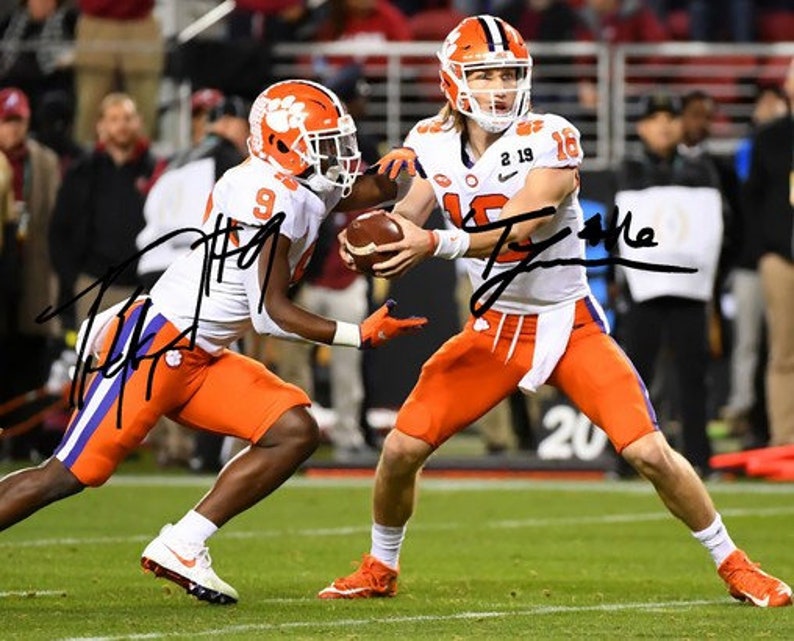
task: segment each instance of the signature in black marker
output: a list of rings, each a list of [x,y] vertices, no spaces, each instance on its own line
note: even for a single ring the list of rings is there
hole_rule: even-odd
[[[688,274],[695,273],[698,269],[688,267],[633,260],[618,256],[612,256],[596,259],[583,259],[578,257],[543,260],[538,258],[543,252],[575,232],[569,227],[565,227],[550,237],[541,241],[521,244],[507,241],[513,225],[524,221],[542,218],[552,215],[557,211],[554,207],[548,206],[541,209],[481,225],[466,225],[475,216],[472,210],[463,220],[462,229],[470,233],[502,229],[501,235],[486,263],[483,273],[484,283],[471,295],[470,310],[475,317],[479,317],[489,310],[504,291],[518,275],[540,269],[545,269],[566,265],[580,265],[586,267],[595,267],[607,265],[619,265],[627,268],[645,271]],[[632,213],[628,211],[622,222],[617,226],[618,212],[617,207],[608,227],[603,228],[601,214],[595,214],[586,220],[582,229],[577,232],[577,236],[592,246],[603,243],[608,252],[614,249],[620,239],[633,248],[651,248],[657,246],[654,230],[650,227],[643,227],[632,237]],[[506,244],[507,249],[526,254],[513,268],[489,278],[495,262]]]
[[[75,346],[79,365],[71,384],[69,397],[71,405],[80,409],[84,406],[87,383],[94,372],[105,378],[120,377],[119,400],[117,405],[116,426],[120,429],[125,384],[131,374],[146,360],[154,361],[147,378],[146,401],[151,398],[154,374],[161,358],[168,352],[175,350],[192,350],[195,346],[198,323],[204,297],[210,295],[212,281],[221,282],[227,261],[236,258],[236,266],[243,271],[256,263],[268,239],[278,237],[285,214],[281,212],[273,215],[264,225],[259,227],[248,242],[239,246],[235,244],[243,227],[233,219],[218,213],[212,232],[208,234],[197,228],[183,228],[168,233],[116,266],[68,301],[56,308],[50,306],[36,317],[38,323],[46,323],[85,296],[94,295],[85,327],[81,344]],[[193,234],[198,237],[190,245],[191,250],[204,249],[202,268],[191,324],[166,345],[151,353],[147,353],[155,336],[153,332],[143,333],[151,318],[146,316],[153,303],[146,297],[128,319],[128,313],[143,289],[138,288],[114,316],[119,319],[104,362],[96,364],[87,342],[103,304],[103,296],[124,270],[148,251],[182,234]],[[275,256],[276,243],[272,241],[258,304],[259,311],[263,310],[265,294]],[[188,345],[181,344],[184,338],[188,339]],[[135,314],[134,324],[129,326]]]

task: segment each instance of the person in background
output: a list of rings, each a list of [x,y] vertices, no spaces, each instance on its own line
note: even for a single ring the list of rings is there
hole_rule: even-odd
[[[62,318],[67,328],[74,329],[89,315],[92,296],[82,296],[72,303],[73,298],[113,271],[114,275],[103,298],[108,304],[129,298],[141,284],[138,276],[135,239],[144,226],[143,208],[150,179],[156,168],[157,161],[143,132],[141,119],[135,101],[127,94],[113,93],[106,96],[99,105],[99,118],[95,124],[97,141],[93,151],[70,167],[59,190],[49,234],[50,250],[59,283],[59,305],[62,309]]]
[[[0,89],[0,150],[10,163],[13,206],[4,218],[2,257],[3,272],[0,276],[0,324],[3,328],[0,349],[0,402],[23,393],[38,390],[46,382],[56,344],[62,335],[58,323],[39,324],[36,317],[55,302],[54,261],[48,246],[48,232],[60,179],[58,159],[55,153],[29,136],[31,110],[27,96],[18,88]],[[50,452],[34,453],[36,432],[12,439],[11,457],[30,460],[32,456],[46,455]]]
[[[122,91],[128,94],[136,104],[142,119],[142,133],[152,140],[156,131],[160,86],[164,64],[164,39],[159,23],[153,13],[156,0],[77,0],[80,11],[76,29],[75,50],[75,88],[77,99],[75,137],[81,144],[90,145],[94,142],[95,127],[103,99],[108,93]]]
[[[63,0],[24,0],[16,10],[0,21],[0,29],[2,49],[0,53],[0,83],[5,86],[15,86],[25,92],[29,99],[33,110],[30,130],[36,132],[47,123],[38,118],[39,102],[51,91],[65,92],[70,100],[74,101],[74,79],[73,74],[75,25],[77,20],[77,13],[70,3]]]
[[[216,89],[210,88],[204,88],[194,91],[191,95],[190,101],[191,115],[191,144],[196,145],[200,143],[206,135],[209,122],[209,115],[214,108],[221,103],[224,97],[223,93]]]
[[[734,434],[742,436],[743,448],[762,447],[768,443],[769,435],[765,377],[759,370],[765,366],[767,353],[764,325],[765,306],[758,266],[758,261],[762,252],[762,231],[756,207],[749,203],[742,205],[739,216],[735,217],[736,258],[731,277],[730,289],[735,307],[731,368],[730,393],[722,414]],[[784,116],[788,111],[788,103],[782,88],[775,86],[759,88],[752,117],[752,134],[740,142],[736,150],[734,166],[740,182],[745,183],[749,175],[754,136],[767,124]]]
[[[649,212],[653,201],[667,203],[659,215],[664,223],[648,223],[660,228],[654,260],[682,266],[698,266],[694,275],[639,273],[633,270],[618,270],[625,277],[630,303],[625,317],[624,348],[643,380],[652,380],[665,347],[672,357],[671,390],[677,390],[682,426],[682,453],[702,477],[711,475],[709,461],[712,451],[707,432],[707,370],[709,359],[707,308],[713,297],[714,285],[725,232],[727,209],[723,201],[718,171],[710,158],[702,154],[683,155],[677,147],[680,136],[680,101],[669,94],[657,93],[643,96],[637,132],[643,144],[642,153],[622,160],[617,173],[617,204],[621,212]],[[629,248],[619,242],[621,257],[630,258]],[[661,229],[674,229],[665,234]]]
[[[720,190],[725,206],[723,241],[716,273],[712,298],[708,306],[708,338],[711,372],[728,364],[723,360],[729,349],[727,338],[727,323],[722,303],[728,277],[736,256],[737,247],[740,241],[737,235],[737,220],[743,215],[739,180],[733,166],[732,158],[711,153],[709,146],[713,125],[717,112],[717,104],[712,96],[700,90],[685,93],[681,101],[681,139],[677,151],[684,156],[694,158],[702,157],[710,161],[717,171]],[[709,408],[708,419],[719,416],[719,409],[728,393],[727,387],[715,382],[724,377],[708,375],[709,380],[716,383],[709,390]]]
[[[34,135],[39,142],[57,153],[59,160],[62,177],[72,165],[86,154],[86,150],[76,142],[72,134],[74,117],[74,102],[65,91],[48,92],[42,99],[35,110],[38,115],[37,119],[40,124]]]
[[[227,171],[244,160],[246,156],[246,143],[249,133],[248,116],[249,104],[239,96],[220,97],[207,114],[203,137],[193,147],[169,162],[147,195],[144,210],[145,226],[136,237],[137,250],[142,251],[153,245],[141,255],[138,264],[138,275],[143,286],[149,290],[179,254],[188,250],[191,240],[184,236],[177,236],[165,242],[159,241],[171,232],[196,225],[195,211],[203,208],[215,182]]]
[[[748,216],[754,215],[747,223],[759,230],[758,267],[764,297],[768,343],[768,361],[766,369],[767,407],[769,417],[770,445],[794,445],[794,323],[794,121],[789,113],[760,128],[753,139],[750,172],[745,185],[745,200]],[[794,59],[783,87],[790,102],[794,96]]]

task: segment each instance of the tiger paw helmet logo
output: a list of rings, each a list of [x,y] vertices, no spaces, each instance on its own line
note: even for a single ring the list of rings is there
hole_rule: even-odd
[[[305,108],[305,103],[297,101],[294,96],[287,96],[283,98],[274,98],[267,101],[264,116],[267,126],[276,132],[283,133],[299,127],[308,115]]]

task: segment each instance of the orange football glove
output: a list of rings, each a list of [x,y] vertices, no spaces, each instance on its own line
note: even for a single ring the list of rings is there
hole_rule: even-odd
[[[420,330],[427,324],[427,317],[411,317],[403,319],[392,317],[391,313],[396,306],[397,302],[389,298],[385,304],[364,320],[360,325],[361,341],[360,349],[379,346],[392,339],[403,334]]]
[[[393,149],[382,157],[371,167],[367,169],[365,173],[388,174],[389,179],[395,180],[401,171],[405,170],[410,176],[414,176],[418,174],[421,178],[426,178],[426,174],[420,163],[414,150],[407,147],[401,147]]]

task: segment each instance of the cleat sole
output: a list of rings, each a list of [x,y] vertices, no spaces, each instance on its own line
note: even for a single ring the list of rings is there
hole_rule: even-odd
[[[152,573],[156,578],[163,578],[172,582],[178,585],[186,591],[186,593],[200,600],[216,605],[229,605],[236,604],[238,600],[226,594],[202,586],[146,557],[141,557],[141,565],[144,571]]]

